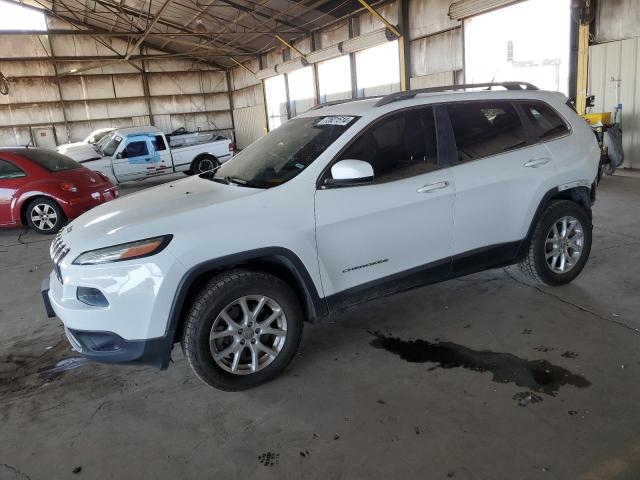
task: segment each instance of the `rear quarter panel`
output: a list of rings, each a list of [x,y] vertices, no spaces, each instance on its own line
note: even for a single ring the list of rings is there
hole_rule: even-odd
[[[555,161],[557,168],[557,177],[556,182],[558,186],[579,181],[589,185],[595,181],[598,171],[600,156],[600,150],[596,139],[590,126],[574,111],[563,102],[561,97],[554,96],[548,102],[560,113],[571,127],[571,134],[543,143]]]

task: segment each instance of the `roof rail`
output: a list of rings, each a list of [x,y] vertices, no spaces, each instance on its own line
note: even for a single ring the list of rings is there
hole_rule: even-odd
[[[514,82],[495,82],[470,84],[452,85],[437,87],[424,88],[393,93],[385,96],[376,103],[375,107],[383,106],[393,102],[413,98],[418,94],[439,92],[461,90],[472,88],[485,88],[490,91],[494,87],[502,87],[508,90],[538,90],[538,88],[530,83],[526,82]]]
[[[316,110],[322,108],[340,104],[363,100],[366,100],[378,98],[384,99],[384,95],[375,95],[377,96],[364,97],[354,98],[339,100],[329,101],[317,104],[309,109],[308,111]]]

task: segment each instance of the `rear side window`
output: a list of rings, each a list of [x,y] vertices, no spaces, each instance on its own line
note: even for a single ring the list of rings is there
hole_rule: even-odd
[[[77,162],[66,156],[50,150],[38,149],[28,148],[30,149],[23,149],[16,153],[22,157],[30,160],[46,170],[50,172],[55,172],[66,171],[81,168],[81,165]]]
[[[366,161],[372,165],[374,172],[374,183],[379,183],[396,180],[422,174],[441,168],[438,164],[436,132],[433,111],[432,107],[427,107],[398,112],[382,119],[366,129],[348,149],[340,156],[340,160],[347,159],[354,159]]]
[[[0,159],[0,180],[5,179],[11,179],[18,178],[26,176],[25,172],[15,165],[7,161]]]
[[[138,156],[148,155],[147,141],[135,141],[128,144],[123,151],[123,157],[127,158],[140,157]]]
[[[565,122],[555,110],[548,105],[542,102],[524,103],[521,104],[526,116],[528,117],[535,129],[537,138],[543,141],[547,141],[564,135],[569,132],[569,128]]]
[[[166,145],[162,135],[156,135],[152,141],[153,146],[156,151],[162,151],[166,150]]]
[[[515,108],[510,102],[499,101],[454,103],[447,106],[448,111],[458,151],[458,161],[465,162],[506,152],[526,145],[524,130],[519,116]]]

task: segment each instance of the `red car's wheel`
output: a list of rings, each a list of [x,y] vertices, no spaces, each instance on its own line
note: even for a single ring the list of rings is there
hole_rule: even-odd
[[[28,205],[26,215],[29,226],[38,233],[45,234],[53,234],[59,231],[65,221],[65,217],[63,212],[56,202],[45,197],[41,197],[34,200]]]

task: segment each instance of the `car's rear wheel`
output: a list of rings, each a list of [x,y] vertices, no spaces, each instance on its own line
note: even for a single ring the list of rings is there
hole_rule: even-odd
[[[58,232],[63,226],[65,219],[64,213],[56,202],[48,198],[41,197],[34,200],[27,206],[26,215],[28,225],[35,231],[42,234],[53,234]]]
[[[542,215],[537,224],[530,242],[528,251],[520,264],[521,270],[532,279],[552,286],[561,285],[568,283],[577,277],[584,267],[590,253],[592,238],[592,222],[586,210],[580,205],[574,202],[566,200],[558,200],[552,202]]]
[[[188,361],[195,372],[204,382],[216,388],[229,391],[243,390],[265,382],[277,376],[290,363],[299,345],[303,328],[303,314],[298,300],[292,289],[282,279],[266,273],[243,270],[233,270],[218,275],[209,281],[197,296],[187,316],[182,341],[183,350]]]

